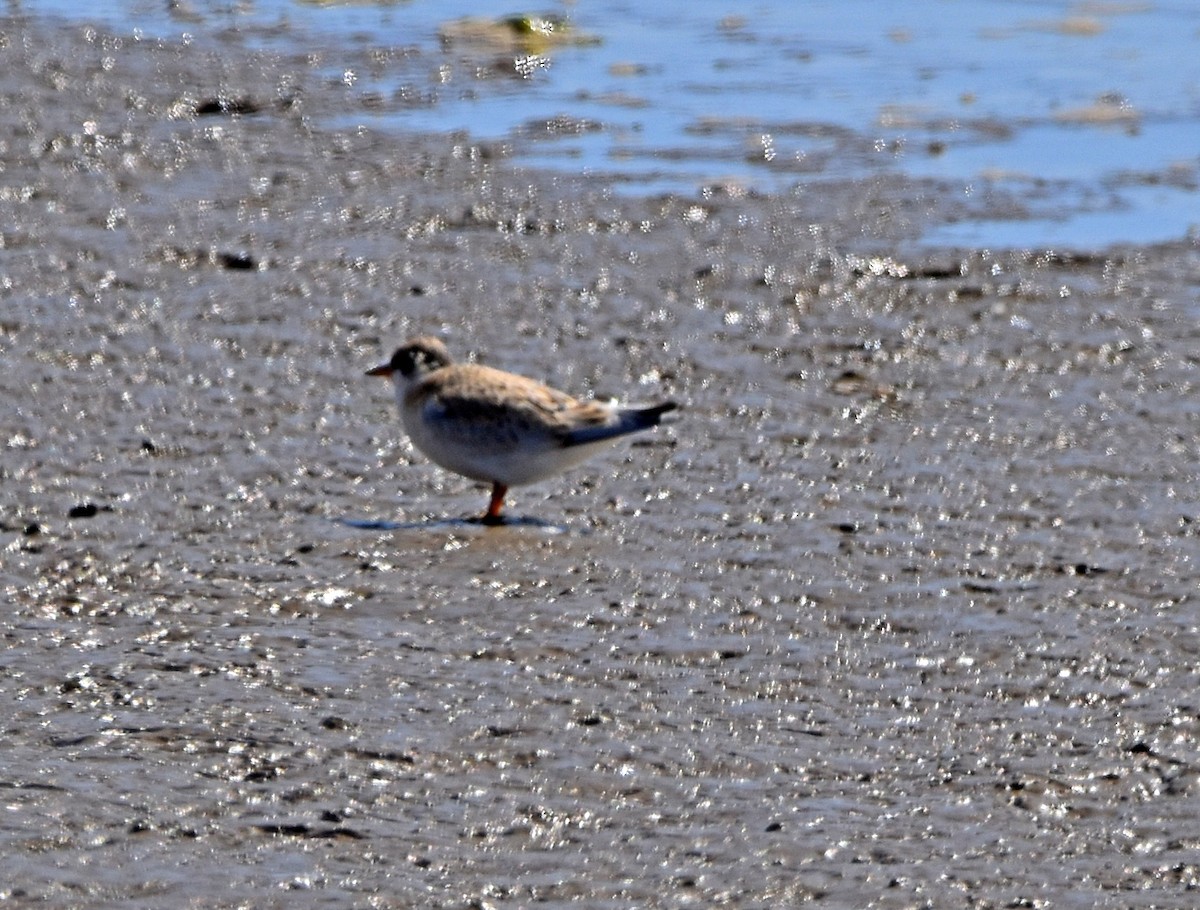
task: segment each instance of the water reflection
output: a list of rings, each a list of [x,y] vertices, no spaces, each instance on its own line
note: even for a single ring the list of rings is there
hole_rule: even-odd
[[[931,0],[885,6],[866,0],[767,1],[748,9],[729,0],[672,0],[631,8],[622,0],[549,6],[569,27],[566,40],[506,41],[463,40],[464,22],[480,23],[509,36],[513,5],[501,0],[450,0],[437,4],[331,4],[270,0],[238,6],[195,0],[186,20],[140,0],[82,7],[67,0],[43,0],[37,11],[93,20],[115,31],[172,38],[230,29],[246,43],[285,52],[325,45],[314,57],[335,81],[353,72],[345,107],[327,126],[467,132],[474,141],[506,142],[522,162],[552,170],[614,178],[617,193],[692,192],[718,181],[774,192],[830,179],[858,179],[886,171],[945,181],[951,194],[1002,174],[1035,181],[1065,178],[1098,187],[1132,169],[1159,185],[1156,194],[1122,193],[1109,218],[1078,218],[1078,185],[1057,196],[1051,213],[1026,212],[1032,235],[1052,235],[1060,243],[1089,245],[1181,238],[1194,226],[1200,163],[1194,144],[1179,138],[1198,131],[1195,86],[1200,83],[1200,7],[1190,4],[1071,4],[1061,0],[948,2]],[[973,227],[943,237],[1004,246],[1012,234],[982,211],[968,215]]]

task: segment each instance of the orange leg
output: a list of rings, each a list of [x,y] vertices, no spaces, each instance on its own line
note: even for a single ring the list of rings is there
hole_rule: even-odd
[[[483,524],[494,525],[501,524],[503,520],[501,513],[504,499],[508,489],[505,485],[495,482],[493,486],[490,502],[486,514],[482,517]]]

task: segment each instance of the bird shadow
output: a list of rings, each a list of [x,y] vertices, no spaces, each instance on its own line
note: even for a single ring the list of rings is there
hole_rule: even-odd
[[[332,519],[337,523],[357,530],[378,531],[417,530],[433,530],[479,528],[487,529],[504,528],[532,528],[557,533],[567,533],[570,529],[566,526],[531,516],[521,516],[503,517],[498,520],[491,520],[478,516],[431,518],[407,521],[398,521],[350,518],[340,518]]]

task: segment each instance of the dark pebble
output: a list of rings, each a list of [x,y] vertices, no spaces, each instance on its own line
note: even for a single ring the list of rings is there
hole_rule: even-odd
[[[225,268],[231,270],[252,270],[256,269],[258,264],[256,259],[252,256],[246,253],[226,253],[218,253],[218,261]]]
[[[258,113],[261,109],[261,105],[248,98],[223,98],[219,97],[203,100],[196,105],[195,111],[198,116],[227,115],[242,115]]]

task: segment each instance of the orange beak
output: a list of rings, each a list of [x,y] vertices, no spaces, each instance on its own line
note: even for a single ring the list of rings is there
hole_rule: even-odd
[[[385,363],[378,366],[367,371],[365,375],[370,376],[385,377],[390,377],[394,371],[390,364]]]

